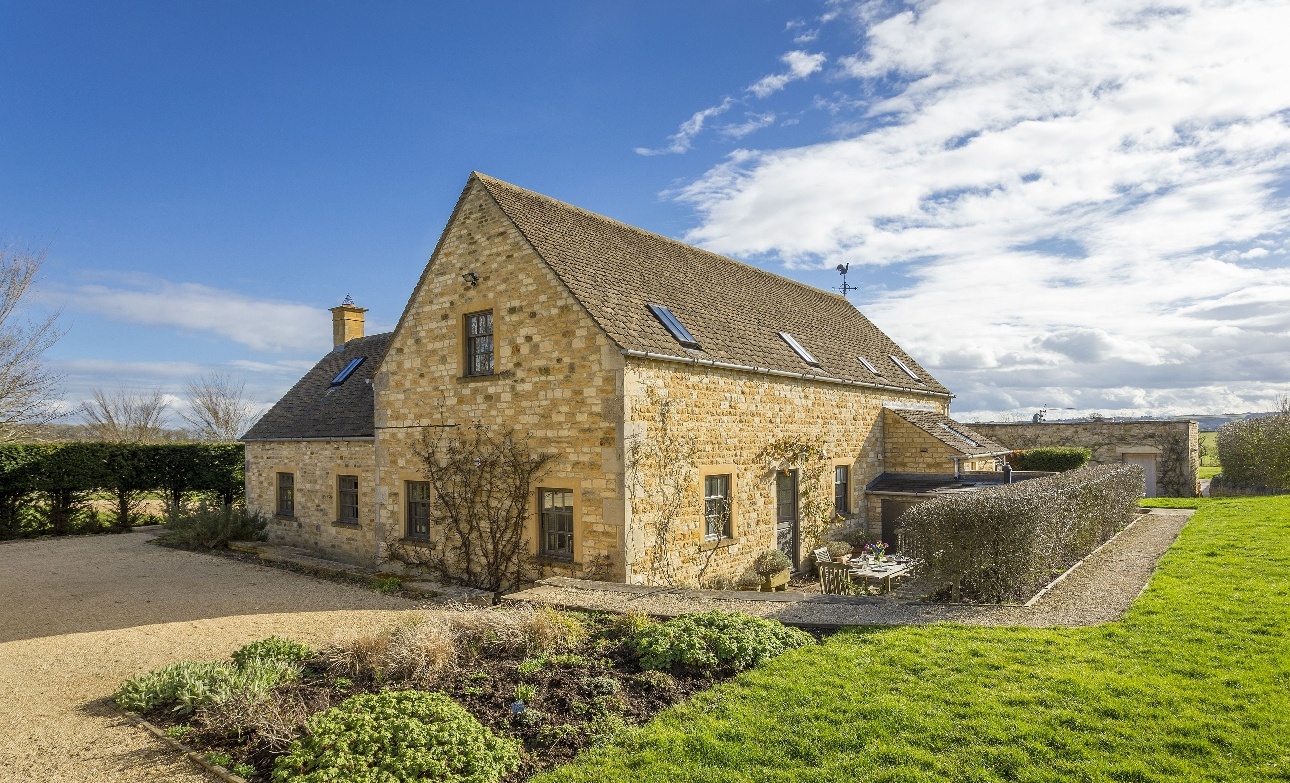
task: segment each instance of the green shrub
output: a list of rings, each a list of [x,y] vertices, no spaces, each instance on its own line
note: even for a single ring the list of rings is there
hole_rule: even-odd
[[[943,495],[912,507],[901,516],[906,552],[919,561],[919,575],[938,587],[949,586],[956,592],[987,601],[1024,600],[1131,521],[1145,484],[1140,466],[1119,464],[1106,466],[1090,466],[1052,476],[973,491]]]
[[[388,691],[376,694],[360,694],[307,720],[307,734],[291,744],[291,749],[277,760],[271,779],[277,783],[318,783],[341,781],[348,783],[395,783],[399,781],[425,780],[446,783],[493,783],[520,765],[518,744],[495,735],[461,707],[442,694],[417,691]]]
[[[278,685],[298,678],[299,670],[290,662],[255,657],[246,659],[244,664],[187,662],[173,664],[128,679],[119,688],[114,698],[123,709],[134,712],[144,712],[163,707],[171,707],[173,711],[187,715],[200,707],[226,702],[238,695],[262,696]]]
[[[164,532],[155,539],[156,543],[176,548],[195,550],[224,548],[231,540],[262,540],[266,538],[267,519],[263,514],[238,507],[225,506],[217,508],[200,509],[182,514],[169,521]]]
[[[1230,422],[1221,428],[1217,436],[1217,450],[1222,469],[1222,484],[1290,490],[1290,412],[1272,416]]]
[[[754,559],[752,571],[766,579],[792,567],[792,562],[786,554],[777,548],[763,552]]]
[[[712,611],[700,614],[688,614],[645,628],[633,642],[643,669],[665,670],[680,666],[707,674],[723,667],[737,671],[754,666],[785,651],[811,644],[815,641],[809,634],[774,621],[735,612]]]
[[[232,654],[231,658],[237,666],[244,667],[253,659],[265,661],[277,661],[294,664],[303,662],[314,656],[315,652],[306,645],[288,639],[272,636],[244,646]]]
[[[1039,447],[1025,450],[1012,452],[1008,460],[1014,469],[1026,471],[1048,471],[1060,472],[1081,468],[1090,461],[1092,454],[1091,449],[1075,447]]]

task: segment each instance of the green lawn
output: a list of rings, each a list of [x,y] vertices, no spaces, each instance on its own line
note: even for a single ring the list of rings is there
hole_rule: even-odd
[[[1202,479],[1211,478],[1220,473],[1222,469],[1221,466],[1209,466],[1203,465],[1199,467],[1198,477]]]
[[[1147,591],[1120,622],[1089,629],[1005,629],[949,625],[893,629],[862,628],[838,634],[821,646],[796,651],[707,692],[537,781],[820,781],[1289,781],[1290,773],[1290,498],[1191,500],[1201,508],[1163,560]]]
[[[1201,464],[1204,467],[1219,467],[1216,442],[1218,432],[1202,432],[1198,434],[1202,446],[1202,450],[1206,456],[1202,457]]]

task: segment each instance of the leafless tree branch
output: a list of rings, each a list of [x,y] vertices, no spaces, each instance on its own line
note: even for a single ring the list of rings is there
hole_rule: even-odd
[[[47,370],[41,359],[43,353],[62,336],[56,324],[59,313],[52,314],[43,321],[34,322],[20,321],[17,316],[23,298],[31,287],[45,259],[45,251],[34,251],[0,244],[0,441],[15,440],[26,427],[48,423],[60,415],[55,405],[61,379]]]
[[[123,390],[112,393],[97,388],[92,390],[92,399],[82,404],[81,410],[92,437],[96,440],[111,442],[140,443],[150,443],[161,442],[167,440],[164,425],[168,402],[159,388],[141,395],[133,395]]]
[[[253,408],[244,395],[244,383],[225,375],[214,373],[189,380],[184,387],[189,407],[180,413],[199,440],[227,442],[236,440],[249,426],[253,415]]]

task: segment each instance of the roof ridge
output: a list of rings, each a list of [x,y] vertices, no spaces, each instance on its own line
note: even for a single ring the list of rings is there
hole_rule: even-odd
[[[478,171],[472,171],[471,176],[478,179],[487,186],[491,184],[496,184],[554,204],[597,220],[616,225],[635,233],[649,236],[686,249],[699,252],[746,269],[756,273],[780,280],[796,287],[818,294],[840,300],[860,312],[849,300],[839,294],[816,287],[762,268],[668,236],[632,225],[616,219],[514,184]],[[508,216],[519,228],[519,222],[508,212]],[[541,253],[535,245],[534,249]],[[505,212],[505,207],[500,204]]]

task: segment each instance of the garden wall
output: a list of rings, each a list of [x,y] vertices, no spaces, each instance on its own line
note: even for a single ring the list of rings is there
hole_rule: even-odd
[[[1156,475],[1154,495],[1172,497],[1199,497],[1199,433],[1196,421],[1145,421],[1123,422],[1101,421],[1068,422],[970,424],[971,428],[1013,450],[1019,450],[1047,446],[1068,446],[1089,448],[1094,453],[1090,464],[1105,465],[1154,457]]]

